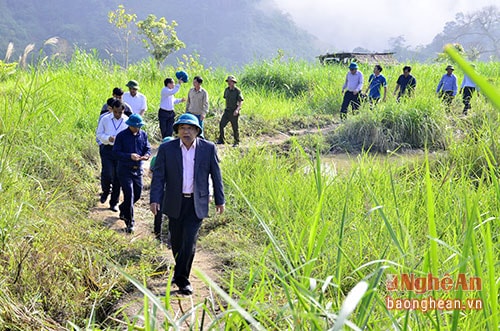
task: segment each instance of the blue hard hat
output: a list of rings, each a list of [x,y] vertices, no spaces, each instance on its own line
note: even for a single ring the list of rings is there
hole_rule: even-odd
[[[162,143],[165,143],[170,141],[174,139],[173,137],[169,136],[166,137],[162,139]]]
[[[199,130],[198,135],[201,134],[202,130],[201,126],[200,126],[198,118],[192,114],[188,113],[185,113],[180,116],[174,124],[173,127],[175,133],[178,133],[178,126],[182,124],[185,124],[194,126],[198,128]]]
[[[349,69],[358,69],[358,64],[355,62],[351,62],[349,66]]]
[[[185,71],[181,70],[175,73],[177,79],[179,79],[183,81],[184,82],[188,82],[188,75]]]
[[[141,128],[145,123],[140,115],[135,113],[131,115],[126,122],[126,124],[129,126]]]

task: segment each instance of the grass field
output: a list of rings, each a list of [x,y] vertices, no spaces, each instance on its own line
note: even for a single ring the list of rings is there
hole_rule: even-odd
[[[469,117],[462,117],[459,98],[448,112],[435,95],[435,87],[444,70],[445,64],[411,64],[418,83],[416,97],[398,105],[391,93],[402,66],[383,69],[389,83],[389,100],[372,110],[364,106],[332,133],[307,140],[291,139],[285,152],[253,142],[262,133],[337,123],[346,68],[277,60],[252,64],[235,73],[246,99],[241,120],[244,149],[225,150],[221,158],[227,197],[227,211],[222,218],[205,220],[210,230],[200,240],[224,262],[226,272],[221,285],[229,303],[216,318],[214,329],[319,330],[361,329],[374,330],[498,330],[499,321],[498,297],[499,283],[499,238],[500,186],[498,180],[499,113],[485,97],[475,95]],[[131,283],[105,261],[109,260],[140,280],[154,268],[154,244],[146,240],[130,241],[87,220],[87,210],[96,203],[99,162],[94,133],[100,108],[115,86],[123,86],[130,79],[137,79],[148,98],[147,131],[153,141],[158,141],[156,116],[163,79],[179,68],[157,69],[154,63],[144,62],[131,66],[127,72],[99,60],[92,54],[77,52],[68,65],[48,62],[5,76],[0,87],[0,234],[0,280],[3,290],[0,295],[0,330],[58,330],[62,328],[114,329],[114,324],[99,324]],[[184,59],[178,66],[205,79],[203,86],[209,92],[211,115],[206,122],[208,139],[215,139],[224,104],[222,98],[227,72],[202,66],[194,59]],[[431,288],[423,293],[406,289],[388,291],[385,280],[412,274],[456,283],[462,276],[481,278],[481,287],[473,290]],[[477,299],[481,309],[415,310],[389,308],[389,298],[426,300]],[[323,162],[320,152],[334,149],[356,154],[348,165],[333,170]],[[500,85],[500,63],[479,63],[476,70],[494,86]],[[421,149],[422,157],[381,156],[368,153],[404,150]],[[368,65],[360,67],[367,77],[372,69]],[[178,95],[186,95],[190,84],[185,84]],[[461,70],[455,70],[461,82]]]

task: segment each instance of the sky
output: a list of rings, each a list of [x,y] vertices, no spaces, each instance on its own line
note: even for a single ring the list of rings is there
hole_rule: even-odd
[[[458,12],[469,13],[490,5],[499,5],[499,0],[360,0],[356,1],[350,0],[273,0],[279,9],[288,14],[297,25],[315,36],[329,48],[325,51],[351,51],[358,46],[374,51],[382,51],[389,48],[388,39],[403,35],[406,40],[406,45],[412,46],[425,45],[431,43],[433,38],[444,29],[445,22],[453,21]]]

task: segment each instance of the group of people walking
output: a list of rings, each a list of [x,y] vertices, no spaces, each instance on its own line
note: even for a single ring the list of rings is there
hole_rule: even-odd
[[[168,217],[168,223],[170,242],[175,261],[173,283],[177,285],[181,294],[192,294],[193,290],[189,278],[196,247],[196,242],[202,219],[208,216],[209,201],[214,200],[216,212],[221,214],[224,210],[225,202],[222,178],[215,144],[203,138],[203,123],[209,108],[208,93],[201,86],[204,80],[199,76],[193,77],[193,87],[189,90],[187,98],[175,98],[175,94],[180,90],[180,86],[188,80],[187,74],[178,75],[177,83],[171,78],[166,78],[162,89],[158,115],[159,126],[163,140],[151,168],[152,178],[150,197],[150,210],[155,215],[154,228],[155,235],[160,239],[163,213]],[[147,133],[140,128],[145,124],[142,116],[147,109],[147,99],[139,90],[139,84],[132,79],[126,85],[130,91],[124,92],[119,87],[112,90],[113,97],[108,99],[101,112],[96,133],[102,165],[100,202],[104,204],[109,200],[109,208],[115,212],[119,212],[119,218],[125,222],[127,233],[133,233],[135,224],[134,205],[142,195],[144,162],[149,160],[152,154]],[[224,93],[226,107],[219,126],[220,133],[216,143],[224,143],[224,127],[231,122],[235,139],[234,146],[239,144],[238,119],[243,100],[242,92],[234,85],[238,82],[234,76],[228,76],[226,80],[228,85]],[[175,120],[174,105],[186,102],[186,111]],[[123,202],[119,204],[120,191],[123,192]]]
[[[357,63],[353,62],[349,64],[349,71],[346,75],[345,81],[342,88],[343,100],[341,107],[340,114],[341,120],[346,118],[349,106],[355,111],[359,109],[362,100],[366,98],[370,104],[370,109],[381,100],[386,102],[387,94],[387,81],[382,72],[383,69],[381,65],[375,65],[373,71],[368,80],[368,85],[364,95],[363,92],[364,78]],[[477,88],[475,83],[465,74],[459,92],[458,89],[457,78],[453,73],[454,67],[449,64],[446,68],[447,73],[442,76],[435,91],[449,109],[453,100],[458,93],[462,93],[462,101],[464,105],[463,114],[466,115],[471,108],[470,101]],[[412,75],[410,66],[403,66],[403,72],[398,78],[393,95],[397,96],[397,102],[401,102],[401,98],[411,96],[415,91],[417,84],[416,78]]]

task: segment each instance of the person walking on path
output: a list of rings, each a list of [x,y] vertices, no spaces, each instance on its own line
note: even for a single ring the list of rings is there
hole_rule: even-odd
[[[235,86],[237,79],[231,75],[227,77],[226,81],[228,85],[224,92],[224,98],[226,101],[226,107],[219,124],[219,136],[216,144],[224,144],[225,140],[224,135],[224,129],[228,122],[230,122],[233,130],[233,134],[234,140],[233,147],[238,146],[240,141],[239,136],[239,126],[238,121],[240,114],[241,109],[244,99],[240,89]]]
[[[139,92],[139,86],[138,82],[134,80],[130,80],[126,85],[129,89],[129,92],[125,92],[122,97],[122,101],[129,105],[131,109],[133,114],[139,114],[140,116],[144,116],[144,114],[147,109],[147,99],[145,95]]]
[[[353,111],[359,109],[360,104],[360,100],[359,95],[362,90],[363,86],[363,76],[362,72],[358,70],[359,68],[356,62],[352,62],[349,66],[349,71],[346,75],[346,79],[342,88],[343,100],[340,112],[340,116],[341,120],[346,119],[349,105],[351,106]]]
[[[381,97],[381,93],[380,91],[382,88],[384,92],[382,101],[385,102],[387,93],[387,81],[385,77],[381,73],[383,69],[380,65],[375,65],[373,72],[369,77],[369,85],[367,91],[370,103],[370,107],[373,108],[373,104],[377,104]]]
[[[101,164],[102,168],[101,173],[101,186],[102,192],[100,198],[100,203],[105,203],[111,192],[110,203],[110,210],[117,212],[118,210],[117,205],[119,200],[120,190],[120,183],[117,174],[117,168],[118,160],[113,154],[113,146],[117,135],[128,127],[125,123],[129,118],[124,114],[124,108],[121,101],[115,99],[111,106],[112,110],[112,114],[107,114],[100,119],[98,126],[96,135],[100,142],[99,149],[101,160]]]
[[[124,93],[122,89],[117,87],[115,87],[112,92],[112,99],[117,99],[121,101],[124,107],[124,113],[127,117],[131,115],[132,111],[130,107],[127,103],[123,102],[122,98]],[[101,110],[101,115],[108,112],[109,111],[108,107],[108,103],[104,104]]]
[[[186,112],[194,115],[199,121],[201,132],[200,136],[203,137],[203,122],[208,112],[209,108],[209,97],[207,91],[201,87],[203,80],[200,76],[195,76],[193,79],[193,87],[189,90],[187,99],[186,104]]]
[[[162,242],[162,231],[163,217],[163,213],[159,212],[154,215],[154,230],[155,238],[160,242]],[[150,162],[150,169],[154,174],[154,169],[156,162],[156,156],[153,156]],[[169,249],[170,248],[171,248],[170,236],[170,232],[169,231],[166,239],[166,243]],[[162,141],[162,144],[170,141],[174,139],[174,138],[170,136],[166,136]],[[160,206],[160,211],[161,209],[161,204]]]
[[[171,78],[166,78],[164,81],[164,86],[161,91],[160,107],[158,113],[158,117],[159,123],[162,139],[169,136],[172,136],[173,132],[173,127],[175,116],[174,105],[185,101],[184,97],[180,99],[173,97],[178,92],[183,81],[179,79],[177,84],[174,85],[174,80]]]
[[[448,65],[446,68],[447,73],[443,75],[437,86],[436,92],[438,96],[442,98],[447,108],[450,108],[452,102],[458,91],[457,78],[453,73],[454,69],[453,65]]]
[[[395,96],[397,92],[397,102],[399,102],[402,96],[406,96],[410,97],[415,90],[417,82],[414,76],[410,74],[411,70],[411,66],[403,66],[403,73],[398,78],[394,92]]]
[[[119,205],[120,214],[120,218],[124,220],[126,224],[126,233],[132,233],[134,229],[134,205],[140,198],[143,185],[142,181],[143,171],[142,166],[144,161],[149,160],[151,153],[151,149],[146,132],[140,129],[144,124],[142,117],[137,114],[132,114],[125,123],[130,127],[121,132],[116,136],[113,148],[113,153],[118,160],[117,172],[124,197],[123,203]]]
[[[464,76],[459,93],[463,94],[462,95],[462,101],[464,105],[463,114],[468,116],[468,112],[471,108],[470,102],[477,87],[475,83],[471,80],[469,76],[465,75]]]
[[[209,176],[213,182],[214,197],[217,213],[223,213],[225,206],[225,201],[222,177],[215,145],[211,142],[200,138],[201,128],[196,117],[190,114],[182,114],[174,124],[174,131],[178,134],[179,138],[160,145],[157,156],[152,179],[150,195],[150,208],[154,216],[161,211],[168,216],[173,256],[175,260],[174,274],[172,282],[179,287],[179,293],[189,295],[193,294],[193,289],[189,280],[190,272],[195,254],[197,237],[203,218],[208,217],[209,205]]]

